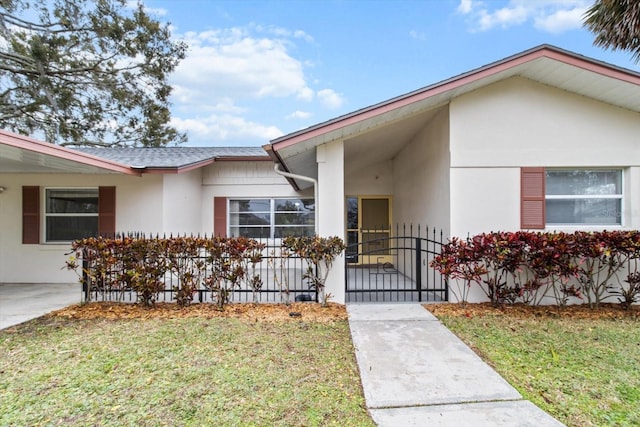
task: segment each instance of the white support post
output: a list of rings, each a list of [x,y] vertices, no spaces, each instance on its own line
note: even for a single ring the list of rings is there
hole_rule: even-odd
[[[320,202],[317,206],[320,226],[318,232],[321,237],[338,236],[345,240],[345,211],[344,205],[345,201],[344,186],[344,150],[342,141],[334,141],[317,147],[318,179],[318,197]],[[333,296],[330,301],[345,304],[345,258],[343,254],[335,260],[327,280],[325,291]]]

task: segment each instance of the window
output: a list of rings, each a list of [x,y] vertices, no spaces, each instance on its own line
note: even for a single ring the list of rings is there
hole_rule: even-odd
[[[98,188],[75,188],[73,189],[46,189],[45,194],[45,242],[67,242],[86,237],[98,235],[99,217],[98,203],[99,195]]]
[[[546,225],[556,226],[573,225],[622,225],[622,170],[562,170],[546,169],[545,174],[545,197]]]
[[[315,234],[315,204],[313,199],[234,199],[229,201],[229,230],[230,236],[235,237],[241,236],[253,238],[280,238],[288,236],[302,236]]]

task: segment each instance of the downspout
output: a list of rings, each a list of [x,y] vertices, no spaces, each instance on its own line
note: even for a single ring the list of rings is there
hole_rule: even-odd
[[[310,177],[299,175],[284,171],[280,170],[280,163],[276,162],[274,166],[274,171],[278,174],[285,177],[310,182],[313,184],[314,190],[314,198],[315,208],[314,212],[315,220],[315,234],[318,235],[319,225],[319,212],[318,187],[318,183],[316,179]]]

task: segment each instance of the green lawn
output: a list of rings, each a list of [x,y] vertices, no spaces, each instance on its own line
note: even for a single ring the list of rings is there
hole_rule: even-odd
[[[53,425],[157,426],[252,425],[312,426],[317,425],[374,426],[366,412],[347,321],[326,324],[309,322],[251,322],[225,318],[209,319],[69,320],[53,318],[36,320],[10,330],[0,331],[0,426]]]
[[[447,317],[438,315],[441,321],[473,348],[528,399],[566,424],[572,426],[640,426],[640,320],[596,320],[538,317],[524,318],[496,315],[469,317]]]

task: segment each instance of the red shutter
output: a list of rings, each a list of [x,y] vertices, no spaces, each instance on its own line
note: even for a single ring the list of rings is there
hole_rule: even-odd
[[[116,187],[99,187],[98,212],[98,235],[106,237],[114,237],[116,230]]]
[[[545,216],[545,169],[540,167],[526,167],[521,169],[521,229],[544,229],[546,221]]]
[[[227,225],[227,197],[214,197],[214,235],[217,236],[226,237]]]
[[[40,244],[40,191],[38,186],[24,186],[22,189],[22,214],[23,218],[22,231],[22,244]]]

